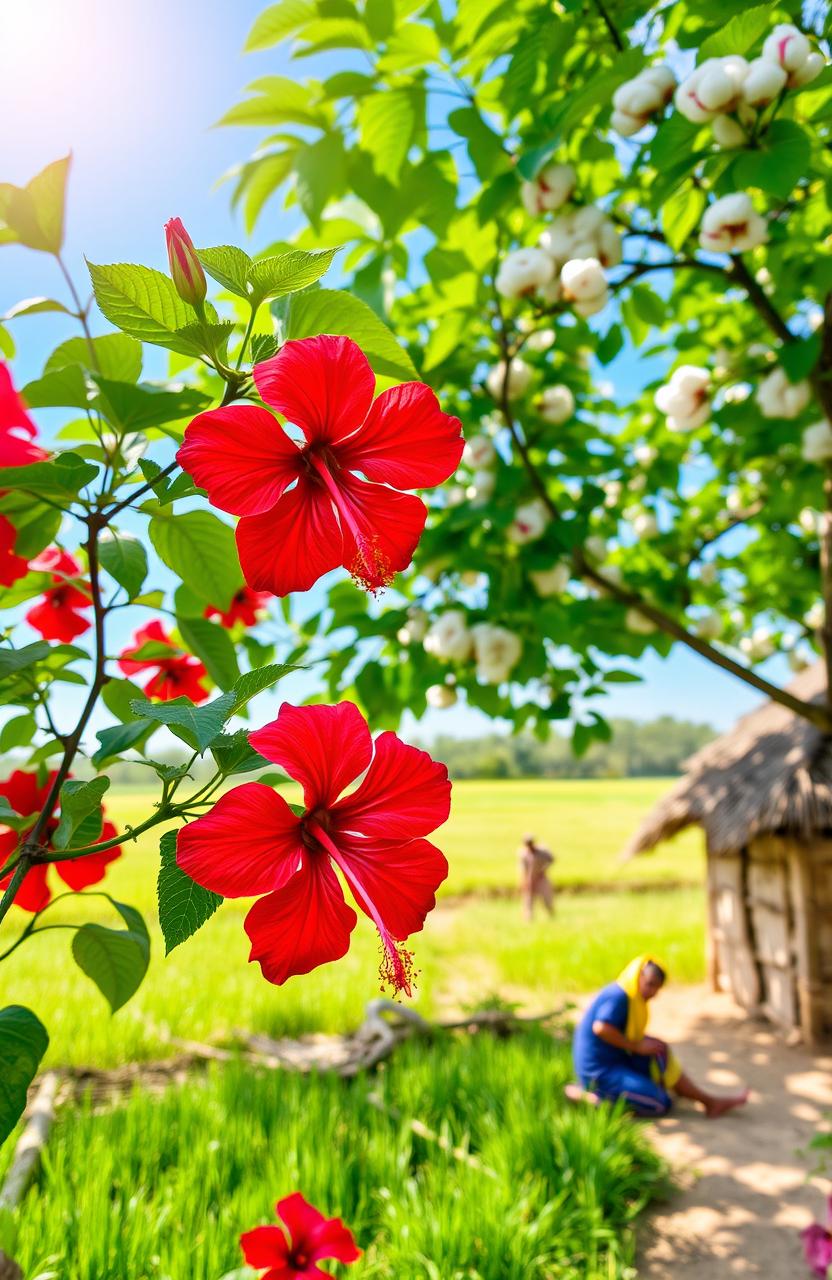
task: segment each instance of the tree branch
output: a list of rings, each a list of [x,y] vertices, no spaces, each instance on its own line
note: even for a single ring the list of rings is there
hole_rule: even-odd
[[[619,52],[623,52],[626,47],[612,19],[605,6],[603,0],[595,0],[597,10],[605,25],[616,48]]]

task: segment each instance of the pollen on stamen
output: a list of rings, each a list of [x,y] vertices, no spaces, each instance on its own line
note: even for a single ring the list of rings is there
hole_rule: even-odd
[[[375,595],[392,582],[395,576],[388,557],[381,550],[378,538],[364,539],[358,546],[356,556],[347,569],[356,583],[371,594]]]
[[[382,994],[386,992],[391,987],[394,999],[402,992],[408,997],[412,996],[415,980],[420,971],[414,968],[414,955],[402,945],[392,939],[382,940],[380,949],[381,957],[379,968]]]

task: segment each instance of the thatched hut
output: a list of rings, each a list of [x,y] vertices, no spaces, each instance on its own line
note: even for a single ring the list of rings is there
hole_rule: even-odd
[[[686,773],[644,821],[625,851],[625,857],[642,853],[691,824],[701,825],[706,837],[708,873],[708,975],[715,988],[730,990],[742,1007],[762,1013],[788,1030],[799,1029],[809,1043],[832,1035],[832,738],[773,701],[742,718],[733,730],[705,747],[686,762]],[[821,662],[802,673],[789,688],[799,698],[820,702],[826,696],[824,666]]]

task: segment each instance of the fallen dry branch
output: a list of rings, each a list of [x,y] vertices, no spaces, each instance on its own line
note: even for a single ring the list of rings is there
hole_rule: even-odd
[[[56,1098],[60,1079],[55,1071],[49,1071],[40,1078],[34,1098],[28,1110],[27,1122],[16,1147],[12,1162],[0,1192],[0,1209],[13,1209],[20,1203],[33,1175],[43,1147],[46,1141],[54,1119]]]

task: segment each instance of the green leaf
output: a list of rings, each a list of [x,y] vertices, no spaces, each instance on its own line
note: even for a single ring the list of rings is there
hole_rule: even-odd
[[[408,354],[401,348],[392,332],[365,303],[342,291],[319,289],[293,296],[290,303],[287,330],[287,338],[299,338],[327,334],[350,336],[363,350],[376,373],[400,380],[417,380],[418,374]]]
[[[103,377],[119,381],[136,382],[141,374],[142,364],[142,344],[124,333],[111,333],[88,340],[83,337],[74,337],[60,344],[51,354],[44,367],[44,374],[73,365],[79,365]]]
[[[82,489],[96,479],[100,470],[97,466],[71,453],[59,454],[53,460],[33,463],[24,466],[0,468],[0,489],[23,489],[30,493],[40,494],[59,500],[70,500],[76,498]]]
[[[100,777],[87,781],[69,780],[63,784],[60,794],[60,822],[52,838],[52,843],[57,850],[93,842],[101,833],[101,800],[111,784],[108,777]],[[95,827],[97,822],[97,827],[85,840],[81,834],[83,826]],[[84,824],[87,817],[95,817],[95,822]]]
[[[299,146],[294,156],[293,165],[295,174],[297,198],[303,212],[316,229],[320,223],[320,216],[327,202],[342,193],[345,176],[345,165],[343,144],[339,134],[326,134],[313,143]]]
[[[410,148],[416,125],[416,111],[413,91],[407,87],[382,91],[362,97],[358,102],[357,115],[361,148],[371,156],[374,170],[378,175],[396,183],[403,163]]]
[[[243,773],[266,768],[270,762],[251,747],[248,738],[248,731],[244,729],[232,734],[221,734],[211,745],[211,751],[219,769],[226,775]]]
[[[233,530],[208,511],[190,511],[183,513],[164,512],[151,518],[149,529],[150,539],[161,559],[203,602],[225,610],[243,582]]]
[[[257,306],[266,299],[279,297],[299,291],[316,282],[327,272],[338,247],[316,251],[294,250],[287,253],[256,260],[249,269],[248,278],[251,288],[252,303]]]
[[[820,354],[821,344],[820,334],[813,334],[808,338],[801,341],[794,341],[783,346],[778,353],[779,362],[786,372],[790,382],[798,382],[807,377],[813,370]]]
[[[289,123],[321,128],[328,122],[327,110],[315,104],[309,89],[301,83],[279,75],[271,75],[260,78],[247,87],[256,95],[236,104],[217,121],[217,126],[242,125],[248,126],[255,125],[275,126]]]
[[[197,250],[197,255],[205,270],[222,286],[237,295],[245,298],[249,297],[247,283],[252,261],[248,254],[234,246],[225,245]]]
[[[68,406],[86,409],[90,400],[91,390],[83,370],[75,364],[51,369],[41,377],[26,384],[21,392],[29,408],[56,407]]]
[[[678,251],[692,232],[698,227],[705,210],[706,202],[705,193],[699,188],[685,184],[674,192],[664,204],[662,210],[662,224],[667,241],[673,249]]]
[[[787,198],[796,184],[806,173],[809,166],[811,147],[809,135],[792,120],[775,120],[760,139],[759,150],[748,150],[738,156],[733,165],[733,173],[739,188],[756,187],[781,199]]]
[[[33,714],[27,712],[7,720],[0,731],[0,753],[4,753],[16,747],[30,744],[34,737],[37,727],[35,718]]]
[[[118,264],[98,265],[87,262],[98,306],[107,319],[118,328],[138,339],[168,348],[181,354],[196,356],[202,354],[202,345],[190,336],[178,332],[194,324],[196,312],[179,298],[171,279],[157,270],[134,264]]]
[[[0,824],[11,828],[15,830],[22,830],[32,825],[33,820],[32,815],[22,815],[12,808],[8,800],[4,797],[0,797]],[[10,851],[7,849],[4,855],[4,861]]]
[[[163,835],[160,842],[161,862],[157,882],[159,921],[165,942],[166,955],[192,935],[214,914],[223,901],[222,897],[202,887],[183,872],[176,863],[176,851],[177,833],[171,830]]]
[[[178,737],[202,754],[222,730],[224,723],[235,711],[233,692],[227,692],[208,704],[198,707],[189,699],[182,697],[163,703],[152,703],[148,701],[136,700],[131,703],[131,708],[135,715],[164,724]]]
[[[227,631],[219,624],[203,617],[187,616],[177,616],[177,626],[186,647],[202,661],[213,681],[224,690],[231,689],[240,674],[235,647]]]
[[[0,242],[16,242],[36,250],[57,254],[62,246],[66,184],[71,159],[69,155],[48,165],[23,188],[16,187],[8,183],[0,183],[0,226],[4,223],[12,235],[0,238]]]
[[[50,650],[50,645],[43,641],[37,641],[16,650],[11,648],[0,648],[0,681],[31,666],[49,656]]]
[[[44,1026],[30,1009],[18,1005],[10,1005],[0,1010],[0,1144],[6,1141],[26,1108],[28,1089],[35,1077],[39,1065],[49,1044],[49,1037]]]
[[[110,760],[118,758],[129,748],[138,748],[157,726],[146,718],[131,719],[128,723],[115,725],[95,732],[100,745],[92,757],[92,761],[96,768],[100,768]]]
[[[128,599],[132,599],[139,594],[148,570],[147,556],[144,545],[138,538],[110,527],[103,530],[99,538],[98,547],[99,559],[102,566],[127,593]]]
[[[39,296],[21,300],[10,308],[1,319],[7,321],[23,316],[51,312],[57,312],[65,314],[73,314],[65,305],[56,300],[45,297]]]
[[[745,54],[772,25],[772,7],[770,2],[741,11],[719,26],[715,32],[702,42],[697,60],[700,65],[707,58],[718,57],[730,54],[739,55]]]
[[[269,664],[243,674],[235,683],[232,690],[233,700],[232,709],[229,715],[238,713],[254,696],[266,689],[273,687],[281,679],[291,672],[299,669],[296,665],[282,664]]]
[[[114,1013],[134,995],[145,975],[149,964],[150,946],[146,930],[142,933],[136,929],[116,930],[94,923],[87,923],[79,928],[73,937],[72,952],[76,963],[98,987]]]
[[[271,5],[258,15],[247,38],[244,48],[246,52],[263,50],[274,46],[286,36],[294,33],[317,16],[317,6],[314,0],[281,0],[282,2]]]
[[[483,181],[489,180],[508,165],[508,159],[503,149],[502,139],[485,121],[476,107],[470,106],[457,109],[450,113],[448,120],[450,127],[460,136],[466,139],[471,160],[479,178]]]

